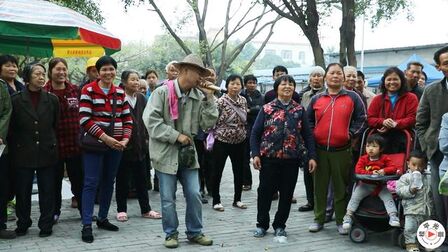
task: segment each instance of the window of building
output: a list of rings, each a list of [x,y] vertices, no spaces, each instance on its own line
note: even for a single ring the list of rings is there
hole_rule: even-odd
[[[281,52],[281,56],[283,60],[292,60],[292,51],[290,50],[282,50]]]

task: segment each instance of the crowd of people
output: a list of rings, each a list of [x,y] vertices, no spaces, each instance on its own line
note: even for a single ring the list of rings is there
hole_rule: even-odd
[[[375,192],[384,203],[391,227],[403,226],[407,251],[419,251],[416,239],[417,226],[432,217],[446,227],[448,206],[446,163],[448,159],[448,47],[443,47],[434,54],[435,67],[445,75],[443,79],[427,85],[422,63],[410,62],[404,72],[394,66],[385,70],[377,95],[366,87],[364,74],[355,67],[332,63],[325,68],[317,66],[312,69],[306,86],[297,92],[297,83],[284,66],[276,66],[272,71],[273,89],[264,95],[259,92],[257,76],[232,74],[225,79],[225,92],[215,92],[216,76],[214,70],[206,67],[198,56],[192,54],[179,61],[169,62],[166,67],[166,79],[160,81],[157,71],[149,69],[142,75],[133,69],[122,71],[120,85],[115,85],[117,62],[110,56],[88,59],[86,66],[86,76],[80,85],[72,84],[68,78],[68,63],[62,58],[52,58],[47,65],[33,63],[25,66],[19,79],[18,59],[10,55],[0,55],[0,143],[4,148],[0,158],[0,238],[9,239],[26,235],[31,225],[31,197],[33,181],[37,178],[40,215],[38,224],[40,237],[50,236],[61,215],[61,191],[64,174],[68,175],[73,195],[71,206],[78,209],[82,222],[81,239],[89,244],[94,241],[92,221],[101,229],[118,232],[119,227],[108,220],[114,188],[117,203],[116,218],[118,222],[128,221],[127,200],[131,191],[136,193],[142,218],[161,219],[167,248],[176,248],[179,244],[178,221],[176,199],[177,181],[181,183],[186,203],[186,236],[191,242],[207,246],[214,241],[203,233],[202,205],[208,203],[207,194],[212,196],[212,209],[222,213],[227,203],[220,198],[220,185],[227,158],[231,161],[234,190],[232,207],[243,210],[249,207],[243,200],[243,191],[253,189],[252,175],[259,175],[255,237],[263,237],[272,225],[276,237],[287,237],[286,226],[292,204],[297,202],[294,193],[300,169],[303,173],[307,202],[299,207],[298,212],[314,211],[314,220],[309,227],[309,232],[319,232],[334,217],[339,235],[348,235],[361,200]],[[401,131],[415,131],[416,148],[407,157],[405,175],[388,154],[406,151],[408,144]],[[355,179],[357,175],[385,176],[397,174],[396,189],[391,190],[385,180]],[[152,209],[148,194],[150,188],[160,192],[161,213]],[[8,209],[14,204],[18,227],[13,231],[7,229]],[[272,201],[278,199],[278,209],[271,225],[269,215]],[[401,198],[405,218],[400,218],[395,195]],[[367,127],[371,133],[365,140],[361,138]],[[94,203],[99,203],[98,215],[94,214]]]

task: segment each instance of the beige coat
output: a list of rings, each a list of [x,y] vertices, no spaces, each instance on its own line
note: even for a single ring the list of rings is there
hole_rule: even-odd
[[[170,115],[168,101],[168,89],[166,85],[157,88],[151,95],[143,114],[143,120],[149,134],[149,150],[152,167],[160,172],[171,174],[176,174],[178,170],[178,154],[180,145],[177,142],[177,138],[181,133],[188,136],[192,139],[198,132],[199,128],[206,130],[210,128],[215,124],[219,114],[215,101],[204,101],[204,96],[200,90],[194,88],[189,93],[184,102],[176,79],[175,82],[175,88],[178,99],[179,117],[176,121],[172,120]],[[197,154],[196,152],[194,165],[189,168],[199,168]]]

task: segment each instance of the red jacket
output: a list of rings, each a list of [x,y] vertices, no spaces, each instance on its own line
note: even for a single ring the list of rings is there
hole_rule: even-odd
[[[54,90],[51,81],[48,81],[44,87],[45,91],[52,93],[58,97],[60,106],[59,107],[60,110],[59,119],[56,130],[58,141],[59,158],[64,159],[70,157],[76,156],[81,154],[79,143],[79,91],[78,87],[68,82],[65,83],[66,88],[60,92]]]
[[[392,175],[396,174],[398,167],[396,167],[390,158],[386,155],[385,154],[381,155],[379,160],[371,161],[367,155],[368,154],[364,155],[359,158],[355,168],[355,173],[358,174],[362,175],[364,174],[369,175],[373,174],[373,171],[383,169],[385,173],[385,175]]]
[[[381,94],[374,97],[368,109],[368,123],[369,127],[374,128],[379,128],[383,127],[383,121],[388,118],[390,118],[397,122],[396,129],[410,129],[414,127],[416,122],[416,116],[418,104],[418,100],[415,94],[407,92],[397,98],[397,101],[393,110],[390,99],[388,95]]]
[[[343,89],[336,95],[329,95],[327,91],[315,95],[312,99],[307,110],[308,116],[314,135],[317,144],[324,147],[329,148],[331,147],[336,148],[345,146],[349,144],[352,137],[355,137],[363,131],[367,125],[366,122],[366,113],[364,105],[359,95],[352,91]]]

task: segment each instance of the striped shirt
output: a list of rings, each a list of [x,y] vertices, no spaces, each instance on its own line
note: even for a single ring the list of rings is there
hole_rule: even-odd
[[[81,127],[83,127],[85,131],[98,138],[104,133],[104,130],[108,128],[112,119],[112,109],[114,93],[116,94],[117,101],[116,102],[116,117],[114,123],[114,130],[112,137],[119,141],[125,138],[130,138],[132,131],[132,125],[133,123],[128,102],[125,99],[125,93],[123,89],[112,85],[108,93],[106,95],[101,89],[96,81],[84,86],[81,92],[80,100],[79,117]],[[111,135],[111,133],[107,133],[106,134]]]

